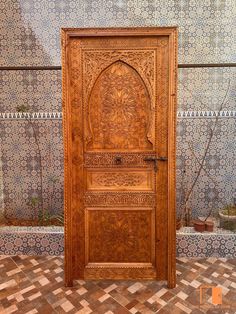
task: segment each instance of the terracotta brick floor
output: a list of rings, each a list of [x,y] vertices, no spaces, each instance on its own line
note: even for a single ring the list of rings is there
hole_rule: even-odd
[[[0,313],[22,313],[26,314],[43,313],[103,313],[109,314],[142,313],[170,313],[174,314],[183,313],[236,313],[236,259],[227,260],[223,259],[209,258],[194,260],[183,258],[177,259],[177,285],[175,289],[168,290],[165,282],[143,281],[76,281],[73,288],[65,288],[63,284],[63,257],[41,256],[34,257],[30,256],[0,256]],[[203,299],[204,304],[200,306],[199,297],[199,288],[204,285],[222,287],[222,305],[213,305],[211,301],[211,289],[204,290]]]

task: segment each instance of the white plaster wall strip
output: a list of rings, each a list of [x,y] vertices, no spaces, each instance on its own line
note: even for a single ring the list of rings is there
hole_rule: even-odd
[[[0,113],[0,120],[21,120],[30,119],[28,118],[35,120],[61,120],[62,118],[62,112],[44,112],[24,113],[18,112],[14,113],[10,112],[6,112],[4,113]],[[177,118],[180,119],[191,118],[189,119],[196,118],[215,118],[218,116],[222,118],[235,118],[236,116],[236,111],[231,110],[233,111],[178,111],[177,114]]]

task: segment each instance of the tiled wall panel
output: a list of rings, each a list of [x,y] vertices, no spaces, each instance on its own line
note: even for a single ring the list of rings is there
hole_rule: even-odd
[[[229,68],[224,67],[220,68],[181,68],[178,72],[178,111],[217,111],[221,109],[228,111],[236,110],[236,68]],[[220,105],[224,102],[223,106]]]
[[[193,228],[182,228],[182,230],[177,232],[176,243],[176,250],[177,256],[191,258],[209,257],[224,258],[236,258],[236,234],[220,230],[219,232],[205,232],[203,233],[195,232]]]
[[[0,90],[0,113],[7,112],[5,113],[16,112],[18,106],[26,105],[34,112],[61,112],[61,71],[55,70],[51,71],[47,70],[30,70],[4,71],[0,71],[0,79],[1,83]]]
[[[0,255],[60,255],[64,254],[64,236],[62,227],[39,227],[41,228],[33,227],[14,227],[1,227],[0,234]]]
[[[25,218],[35,218],[35,212],[29,203],[32,198],[40,197],[41,186],[40,165],[40,159],[32,128],[27,121],[6,120],[0,122],[0,131],[3,140],[2,151],[3,177],[5,212],[6,217]],[[53,120],[40,121],[34,120],[35,129],[38,134],[38,138],[41,155],[43,180],[43,191],[44,209],[53,214],[62,212],[63,208],[63,151],[61,121]]]
[[[236,14],[236,4],[234,0],[223,0],[215,1],[195,0],[191,1],[185,0],[176,1],[150,0],[121,0],[115,1],[99,0],[95,1],[85,0],[54,1],[34,0],[1,0],[1,16],[2,24],[0,37],[2,48],[0,59],[0,65],[8,66],[31,65],[60,65],[60,27],[85,27],[138,26],[156,26],[179,25],[179,63],[203,63],[236,62],[236,36],[235,32]]]
[[[180,208],[181,200],[185,199],[193,183],[199,169],[199,162],[201,163],[210,137],[211,129],[215,129],[204,164],[203,168],[191,195],[188,205],[191,210],[194,217],[205,216],[212,210],[212,215],[217,216],[219,209],[234,201],[236,186],[236,178],[234,173],[236,157],[236,144],[235,140],[236,118],[219,118],[217,123],[215,118],[186,118],[178,120],[177,134],[177,208],[180,213],[181,207]]]
[[[1,83],[0,90],[0,113],[16,112],[17,106],[28,105],[32,112],[61,112],[61,70],[28,70],[6,71],[0,71],[0,79]],[[225,103],[222,109],[229,111],[236,110],[236,68],[183,68],[178,70],[178,111],[210,111],[219,110],[225,98]]]

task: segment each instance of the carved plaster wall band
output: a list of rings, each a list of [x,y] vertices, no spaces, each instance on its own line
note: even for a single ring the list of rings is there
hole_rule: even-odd
[[[30,118],[36,120],[62,120],[62,112],[35,112],[31,114],[25,113],[4,112],[6,113],[0,113],[0,120],[23,120],[27,118]],[[236,111],[230,110],[228,111],[178,111],[177,113],[177,117],[178,119],[189,118],[214,118],[218,116],[218,115],[222,118],[235,118],[236,116]]]
[[[214,118],[218,116],[222,117],[220,118],[225,118],[236,117],[236,111],[178,111],[177,114],[177,118]]]
[[[0,120],[22,120],[29,119],[29,118],[38,120],[39,119],[46,120],[50,119],[57,120],[61,120],[62,118],[62,112],[38,112],[30,113],[12,112],[6,112],[4,113],[0,113]]]

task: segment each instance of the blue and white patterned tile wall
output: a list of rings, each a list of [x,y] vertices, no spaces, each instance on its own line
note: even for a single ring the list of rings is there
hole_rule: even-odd
[[[189,206],[192,211],[193,217],[206,216],[211,210],[215,217],[220,209],[228,204],[233,202],[233,198],[236,187],[236,181],[234,173],[235,165],[235,153],[236,149],[235,140],[236,121],[235,117],[221,118],[217,122],[216,127],[204,165],[203,169],[195,187],[192,196],[189,201]],[[210,135],[211,130],[215,123],[215,118],[186,118],[184,119],[178,119],[177,132],[177,209],[179,209],[180,200],[185,190],[189,190],[199,168],[199,161],[202,157]]]
[[[0,238],[0,255],[64,255],[64,228],[51,226],[52,227],[38,227],[10,227],[1,227]]]
[[[61,71],[51,70],[28,70],[6,71],[2,70],[0,73],[1,88],[0,99],[0,113],[9,112],[16,112],[16,106],[27,105],[35,112],[61,112]]]
[[[0,35],[1,45],[0,66],[60,66],[60,27],[154,26],[179,25],[179,63],[236,63],[236,2],[232,0],[188,0],[170,1],[152,0],[148,1],[128,0],[107,1],[73,0],[50,1],[40,0],[0,0],[1,10],[0,14],[2,23]],[[42,153],[42,160],[44,176],[44,201],[50,211],[59,213],[63,207],[63,157],[61,122],[61,71],[51,70],[25,70],[9,71],[1,70],[0,75],[1,80],[0,101],[0,143],[2,158],[4,205],[7,216],[29,218],[33,216],[27,199],[38,194],[40,189],[39,164],[31,128],[23,118],[8,113],[16,113],[17,106],[28,105],[32,112],[41,113],[40,119],[33,120],[39,132],[39,140]],[[235,157],[236,75],[235,68],[189,68],[179,69],[179,84],[177,152],[178,200],[180,199],[182,190],[189,186],[189,178],[192,178],[198,162],[193,157],[192,150],[197,157],[201,159],[209,134],[210,127],[214,124],[215,118],[209,116],[211,111],[218,111],[230,84],[222,115],[217,124],[216,132],[212,142],[205,166],[190,203],[194,216],[203,215],[212,207],[216,213],[217,209],[233,200],[236,182],[234,173],[235,165]],[[54,184],[50,178],[53,174],[57,178]],[[60,113],[55,116],[45,113]],[[202,110],[206,116],[200,117]],[[183,170],[187,171],[183,177]]]
[[[40,193],[41,186],[40,177],[40,163],[37,145],[36,147],[32,128],[26,120],[11,120],[3,119],[0,124],[0,131],[3,143],[2,148],[3,177],[5,212],[7,217],[28,218],[37,218],[37,213],[33,212],[29,200],[33,197],[37,197]],[[37,131],[38,135],[42,161],[43,191],[44,208],[52,214],[55,214],[62,211],[63,207],[63,162],[62,125],[61,120],[52,119],[40,120],[35,119],[33,122]]]
[[[179,25],[179,63],[236,62],[236,42],[235,38],[236,4],[234,0],[181,0],[177,1],[149,0],[118,0],[114,1],[102,0],[54,0],[50,1],[40,0],[1,0],[1,11],[2,29],[0,38],[2,47],[2,51],[0,59],[0,64],[8,66],[19,65],[60,65],[60,27],[94,27],[129,26],[154,26]]]
[[[34,112],[61,112],[61,71],[57,70],[24,70],[10,71],[2,70],[0,73],[1,88],[0,99],[0,113],[9,112],[16,112],[16,107],[27,103]],[[183,68],[178,70],[178,111],[202,111],[219,110],[221,104],[224,98],[230,83],[230,87],[227,97],[227,101],[223,107],[223,110],[236,110],[236,68]]]
[[[178,110],[181,111],[218,111],[221,107],[222,102],[225,102],[221,110],[232,111],[236,111],[236,68],[229,68],[223,67],[221,68],[183,68],[179,69],[178,86]],[[225,100],[226,93],[227,95]]]

